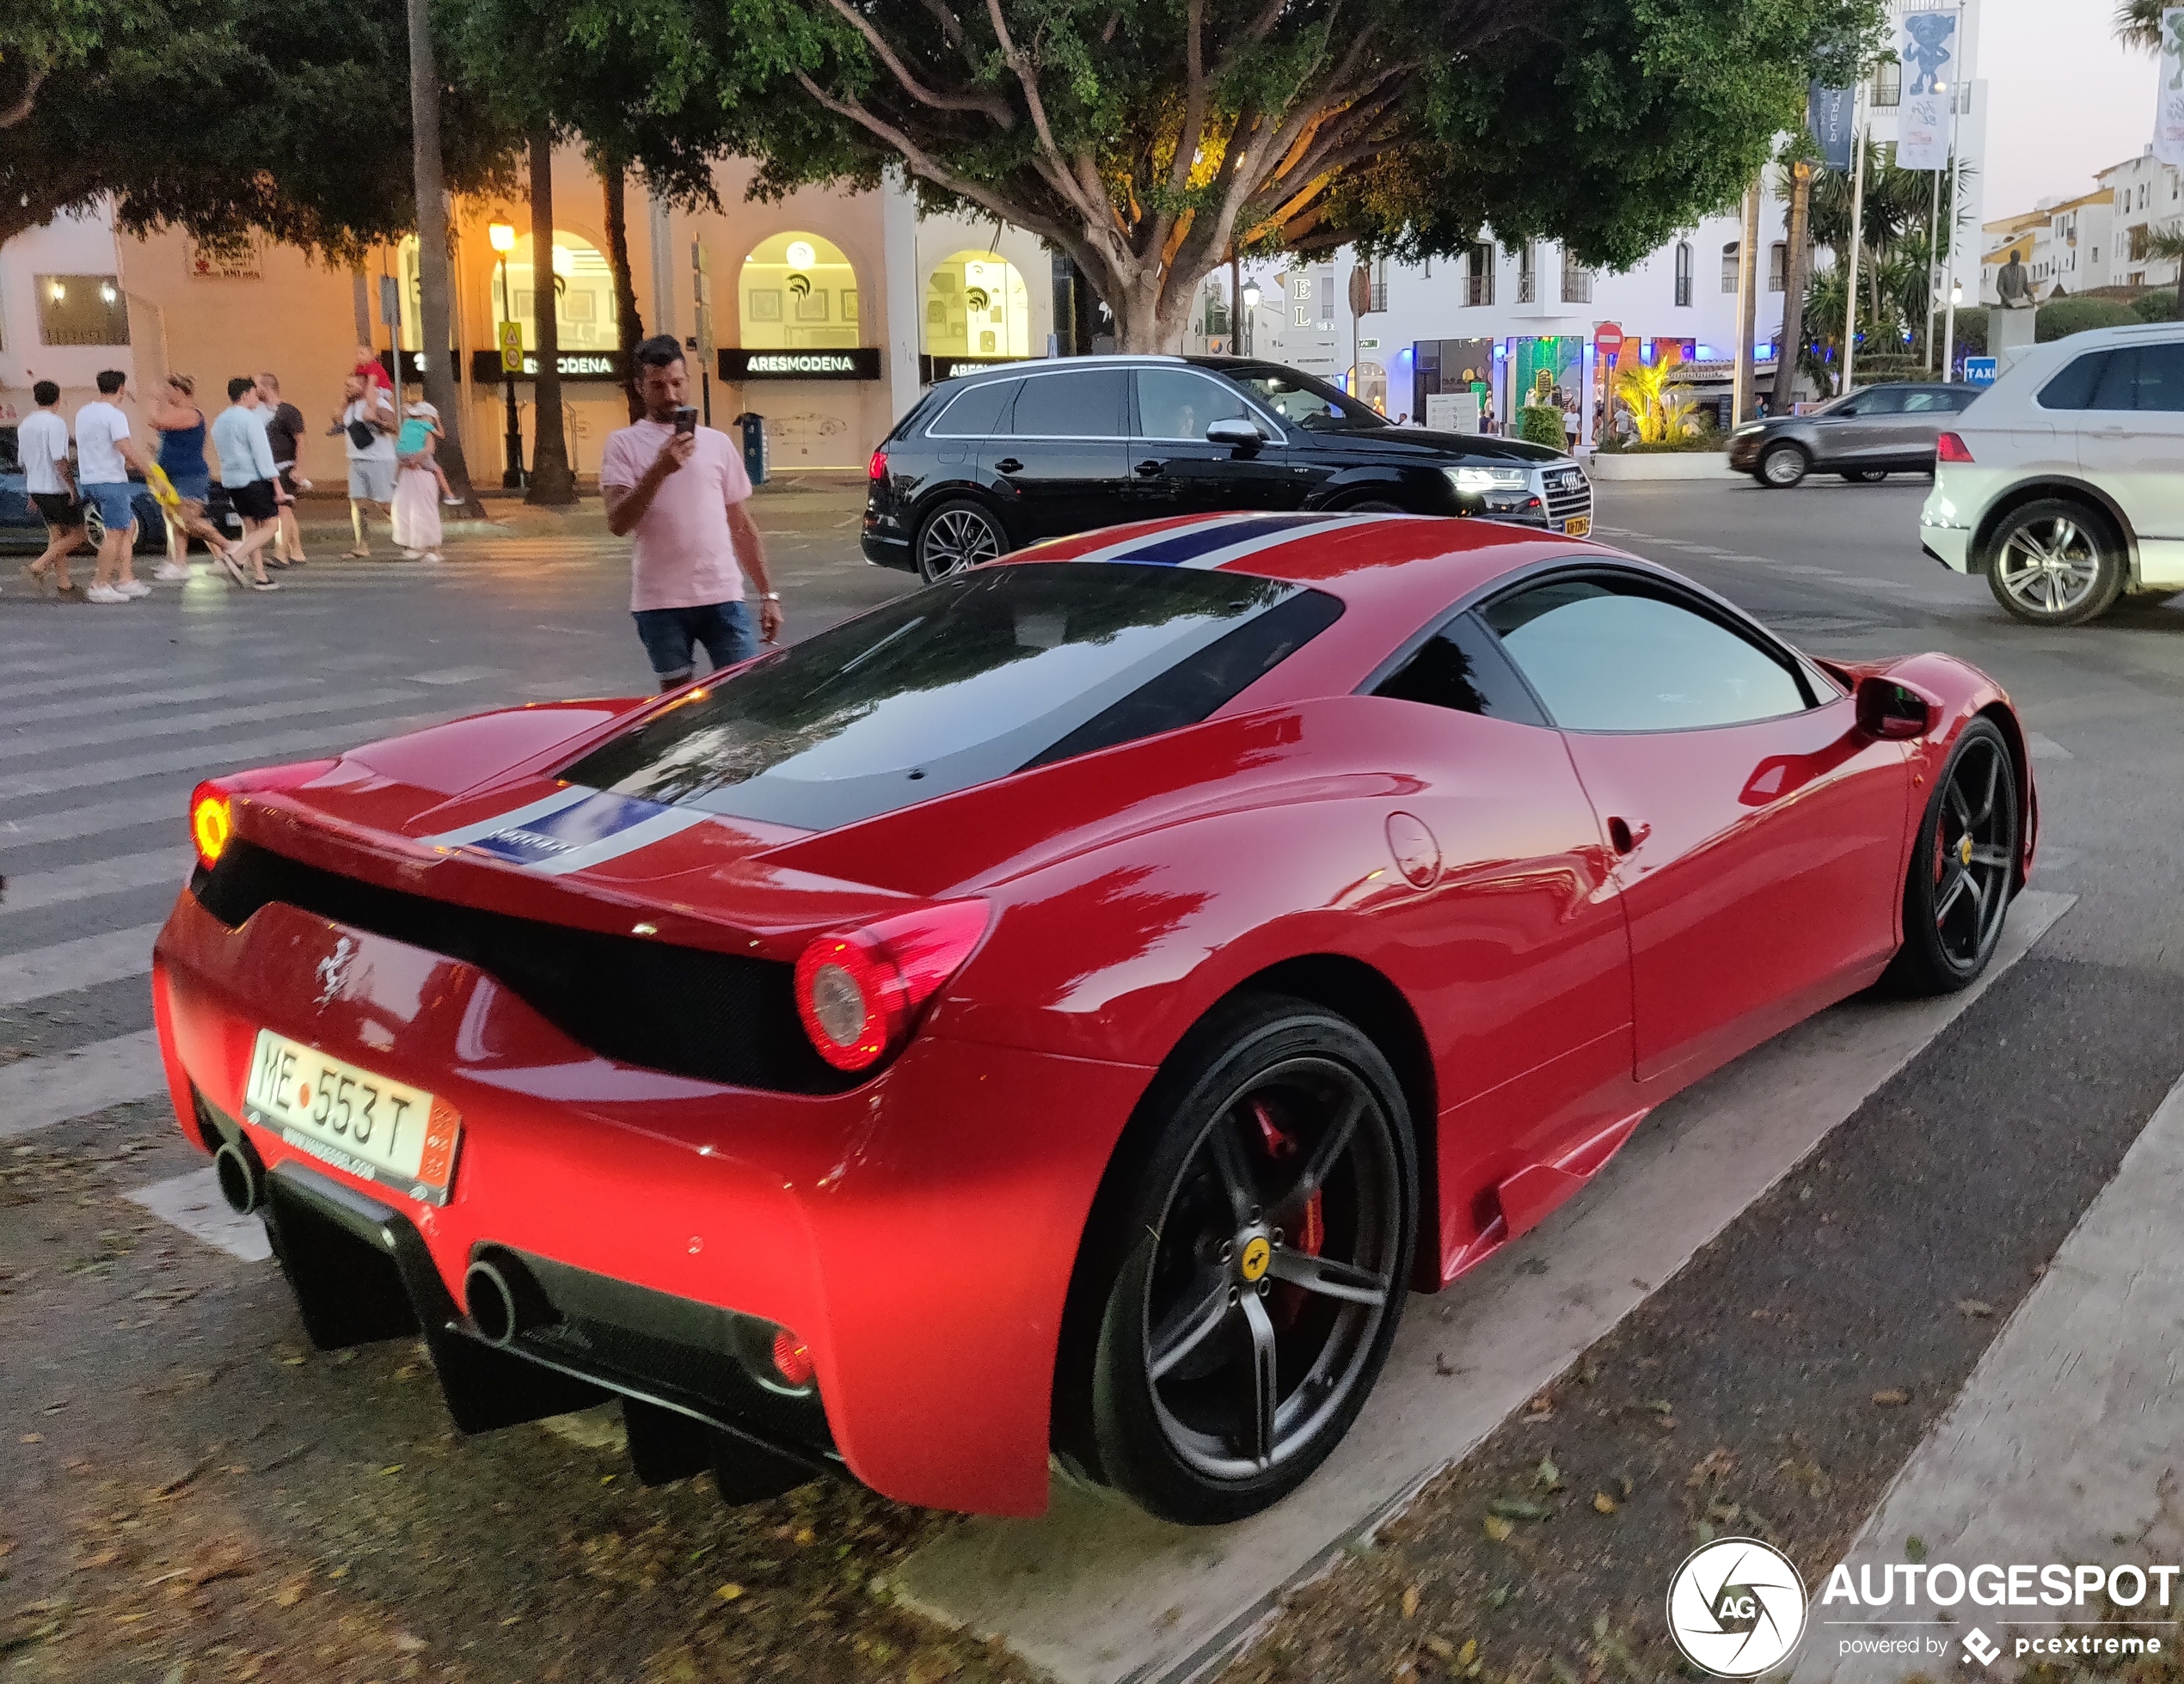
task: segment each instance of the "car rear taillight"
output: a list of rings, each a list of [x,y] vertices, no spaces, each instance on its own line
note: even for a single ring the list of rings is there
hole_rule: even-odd
[[[1953,432],[1943,432],[1938,437],[1936,443],[1936,459],[1941,462],[1972,463],[1974,458],[1961,436]]]
[[[821,1056],[839,1070],[867,1069],[905,1040],[917,1010],[958,971],[985,932],[991,909],[983,899],[946,903],[813,939],[797,959],[794,975],[795,1001],[806,1032]]]
[[[874,481],[882,481],[886,477],[888,463],[885,448],[874,450],[869,459],[868,471],[868,480]]]
[[[206,781],[198,785],[190,799],[189,819],[191,836],[199,861],[208,871],[216,864],[225,847],[232,829],[232,812],[229,792],[217,782]]]

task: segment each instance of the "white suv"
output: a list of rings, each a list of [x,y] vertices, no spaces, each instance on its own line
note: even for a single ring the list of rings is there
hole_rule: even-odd
[[[2020,619],[2043,625],[2075,625],[2093,620],[2132,590],[2170,594],[2184,590],[2184,322],[2084,331],[2028,350],[1938,440],[1935,483],[1920,516],[1924,552],[1958,572],[1985,573],[2000,605]]]

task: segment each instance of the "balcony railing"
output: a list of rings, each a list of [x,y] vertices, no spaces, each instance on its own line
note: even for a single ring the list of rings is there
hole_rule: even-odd
[[[1561,284],[1561,301],[1565,303],[1589,303],[1592,300],[1592,277],[1589,270],[1566,260],[1562,268]]]

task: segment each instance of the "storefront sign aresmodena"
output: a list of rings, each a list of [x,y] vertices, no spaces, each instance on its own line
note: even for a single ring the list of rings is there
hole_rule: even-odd
[[[875,346],[829,350],[763,350],[721,348],[717,353],[719,378],[731,382],[776,380],[877,380],[882,377],[881,348]]]
[[[557,366],[561,380],[616,382],[622,380],[623,358],[619,350],[606,352],[563,352],[557,356]],[[472,352],[472,381],[483,384],[498,384],[511,377],[503,370],[499,348]],[[526,352],[522,371],[512,377],[518,380],[534,380],[537,372],[537,352]],[[406,375],[413,358],[413,353],[403,352]]]

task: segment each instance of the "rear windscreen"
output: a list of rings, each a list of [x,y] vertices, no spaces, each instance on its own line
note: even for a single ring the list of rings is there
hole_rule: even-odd
[[[824,830],[1023,769],[1201,720],[1340,615],[1340,603],[1323,593],[1274,579],[1128,563],[1028,563],[979,570],[927,588],[767,656],[597,749],[559,775],[571,782],[731,816]]]

